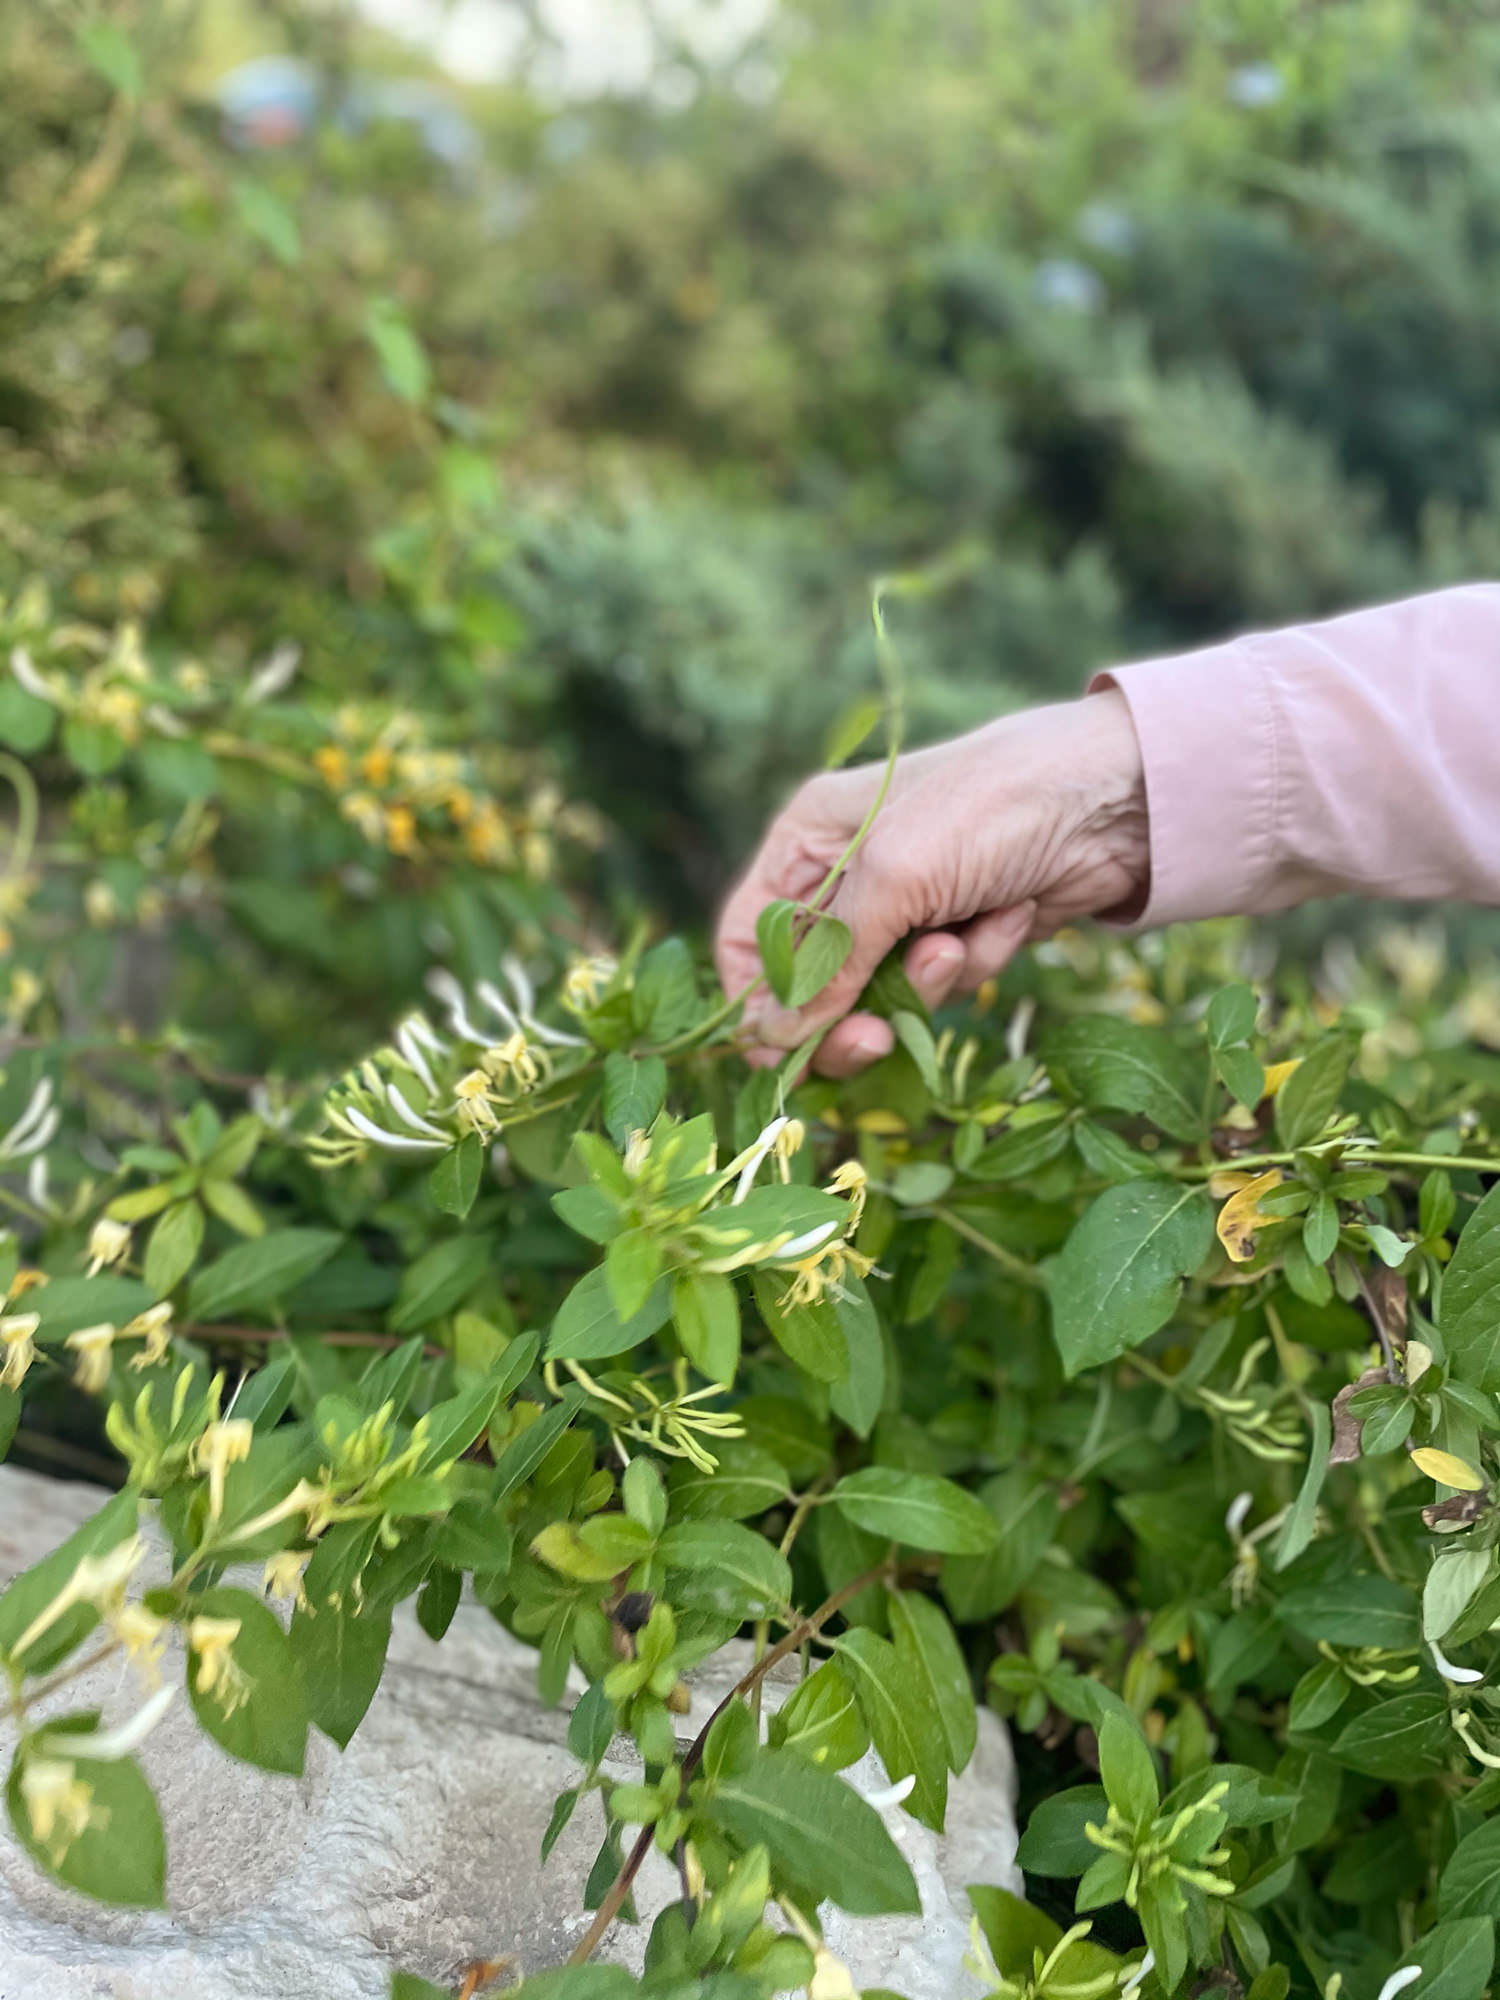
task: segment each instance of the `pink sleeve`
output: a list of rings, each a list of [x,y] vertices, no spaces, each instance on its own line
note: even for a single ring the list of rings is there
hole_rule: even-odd
[[[1131,710],[1144,757],[1153,877],[1141,925],[1278,910],[1317,896],[1340,893],[1500,904],[1500,585],[1479,584],[1116,670],[1093,683],[1120,688]]]

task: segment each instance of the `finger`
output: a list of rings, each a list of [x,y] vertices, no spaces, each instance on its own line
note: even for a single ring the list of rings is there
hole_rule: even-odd
[[[831,1029],[820,1046],[813,1066],[820,1075],[833,1079],[850,1077],[891,1053],[895,1045],[894,1035],[888,1023],[872,1015],[855,1014],[846,1017]]]
[[[949,932],[933,932],[922,935],[908,949],[904,962],[907,975],[919,997],[930,1011],[935,1011],[945,1003],[965,969],[967,949],[962,937]]]
[[[1009,908],[989,912],[967,923],[958,934],[964,949],[963,966],[954,981],[965,990],[973,990],[1002,971],[1029,937],[1036,914],[1036,903],[1029,901]]]

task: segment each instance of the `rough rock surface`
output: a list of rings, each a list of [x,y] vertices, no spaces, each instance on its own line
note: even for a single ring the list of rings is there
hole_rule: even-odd
[[[561,1961],[586,1924],[580,1893],[601,1833],[595,1802],[580,1810],[543,1870],[537,1854],[555,1795],[577,1772],[565,1746],[565,1716],[537,1704],[531,1655],[478,1607],[462,1606],[441,1646],[432,1645],[405,1610],[397,1619],[385,1680],[365,1722],[343,1755],[314,1733],[303,1779],[269,1776],[230,1759],[198,1731],[184,1703],[174,1704],[141,1753],[164,1812],[169,1852],[167,1913],[107,1910],[50,1885],[0,1829],[0,2000],[385,2000],[393,1966],[449,1981],[468,1960],[510,1956],[531,1972]],[[887,1815],[922,1889],[923,1919],[846,1920],[830,1912],[828,1938],[863,1985],[889,1986],[915,2000],[961,2000],[981,1990],[961,1967],[969,1926],[964,1884],[980,1880],[1018,1888],[1012,1754],[1002,1725],[983,1714],[978,1755],[951,1791],[950,1834],[937,1839],[899,1810]],[[0,1585],[49,1550],[100,1504],[100,1492],[0,1467]],[[139,1697],[123,1667],[107,1664],[57,1698],[71,1707],[100,1706],[113,1718],[131,1712]],[[689,1735],[742,1670],[732,1649],[698,1676]],[[675,1892],[675,1875],[654,1856],[641,1880],[638,1903],[648,1916]],[[617,1927],[603,1955],[638,1967],[645,1931]],[[849,1775],[868,1792],[887,1783],[873,1757]],[[8,1725],[0,1725],[0,1763],[9,1762]],[[772,1706],[786,1688],[767,1688]]]

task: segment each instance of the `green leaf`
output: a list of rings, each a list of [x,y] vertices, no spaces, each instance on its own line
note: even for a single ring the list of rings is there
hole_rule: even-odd
[[[1068,1021],[1044,1046],[1044,1059],[1055,1080],[1090,1109],[1104,1108],[1141,1114],[1171,1137],[1192,1141],[1204,1135],[1205,1068],[1202,1050],[1191,1053],[1180,1048],[1163,1030],[1131,1023],[1108,1015],[1084,1015]]]
[[[899,1654],[908,1662],[913,1678],[921,1685],[937,1717],[942,1732],[948,1768],[957,1775],[967,1767],[977,1745],[977,1717],[972,1683],[966,1661],[947,1617],[932,1600],[915,1592],[891,1592],[888,1602],[892,1634]]]
[[[602,1108],[605,1126],[617,1146],[624,1147],[633,1132],[649,1130],[662,1108],[667,1088],[666,1064],[657,1056],[634,1057],[615,1050],[606,1057],[604,1066]]]
[[[189,1651],[188,1684],[191,1703],[201,1727],[229,1754],[264,1769],[301,1776],[309,1721],[299,1673],[288,1638],[274,1614],[258,1599],[243,1590],[224,1587],[207,1590],[191,1600],[191,1617],[233,1621],[240,1627],[229,1648],[231,1671],[221,1672],[217,1684],[204,1688],[203,1681],[214,1656]]]
[[[334,1231],[310,1228],[289,1228],[269,1232],[259,1239],[237,1245],[198,1273],[190,1287],[188,1308],[191,1319],[210,1322],[247,1311],[262,1311],[277,1303],[336,1252],[344,1239]]]
[[[1488,1915],[1477,1915],[1443,1922],[1426,1932],[1403,1957],[1397,1970],[1410,1966],[1420,1966],[1422,1976],[1404,1990],[1414,2000],[1479,2000],[1489,1983],[1494,1961],[1495,1943],[1494,1923]]]
[[[389,1608],[357,1614],[323,1601],[314,1614],[299,1608],[293,1618],[288,1638],[300,1673],[311,1721],[343,1750],[367,1711],[380,1682],[390,1638],[392,1615]]]
[[[1452,1370],[1457,1378],[1485,1390],[1500,1390],[1500,1185],[1496,1183],[1478,1204],[1460,1235],[1454,1255],[1443,1275],[1438,1323]]]
[[[905,1804],[914,1817],[934,1831],[942,1831],[946,1811],[948,1766],[944,1730],[930,1690],[918,1673],[912,1653],[866,1629],[850,1629],[835,1638],[837,1654],[852,1675],[873,1743],[892,1783],[910,1775],[916,1782]]]
[[[717,1467],[712,1473],[683,1462],[671,1474],[671,1503],[675,1520],[714,1518],[739,1519],[761,1514],[787,1500],[793,1490],[785,1467],[767,1450],[740,1440],[727,1439],[714,1445]]]
[[[900,1008],[891,1015],[891,1025],[901,1046],[912,1059],[928,1091],[936,1098],[942,1095],[942,1078],[937,1058],[936,1043],[926,1020],[921,1014]]]
[[[763,1843],[780,1869],[803,1891],[810,1905],[827,1900],[856,1915],[919,1914],[921,1906],[915,1879],[876,1810],[838,1778],[788,1749],[762,1751],[749,1771],[722,1783],[702,1807],[704,1816],[717,1821],[744,1849]]]
[[[840,768],[865,741],[880,721],[885,711],[885,703],[874,695],[859,697],[836,719],[825,743],[822,767],[830,770]]]
[[[420,1473],[427,1473],[457,1459],[484,1431],[499,1399],[501,1384],[498,1374],[475,1383],[433,1406],[421,1420],[421,1450],[416,1469]]]
[[[484,1236],[458,1236],[433,1245],[407,1268],[387,1320],[388,1330],[402,1335],[430,1326],[456,1309],[489,1272],[493,1252],[491,1242]]]
[[[432,385],[431,366],[424,347],[407,320],[400,306],[391,298],[371,299],[366,311],[366,333],[375,351],[385,382],[394,395],[408,404],[418,405],[427,401]]]
[[[638,1029],[653,1042],[664,1042],[682,1033],[694,1024],[701,1010],[693,957],[683,939],[667,938],[646,953],[639,966],[631,996],[632,1016]]]
[[[1100,1774],[1107,1797],[1118,1813],[1131,1825],[1143,1825],[1155,1816],[1160,1802],[1159,1778],[1152,1755],[1137,1726],[1113,1712],[1106,1716],[1098,1732]]]
[[[829,1498],[851,1522],[868,1533],[918,1549],[953,1555],[978,1555],[992,1548],[999,1534],[994,1517],[978,1498],[950,1481],[935,1476],[875,1466],[847,1475],[832,1488]]]
[[[771,1271],[759,1270],[752,1274],[752,1288],[759,1314],[778,1345],[793,1363],[818,1381],[830,1383],[842,1381],[849,1371],[849,1351],[840,1318],[832,1299],[824,1298],[808,1304],[787,1304],[788,1283]]]
[[[951,1557],[943,1563],[940,1580],[943,1597],[957,1623],[968,1624],[998,1615],[1012,1604],[1036,1569],[1057,1528],[1060,1510],[1053,1488],[1019,1465],[987,1482],[978,1495],[998,1526],[994,1547],[975,1557]]]
[[[42,1736],[17,1750],[7,1784],[7,1808],[13,1832],[34,1861],[53,1879],[102,1903],[129,1907],[160,1908],[164,1903],[165,1840],[156,1797],[133,1757],[104,1761],[68,1755],[69,1720],[52,1722]],[[43,1760],[71,1762],[75,1779],[90,1788],[89,1823],[60,1853],[54,1844],[36,1839],[24,1791],[26,1766]]]
[[[58,712],[50,703],[29,693],[8,677],[0,685],[0,744],[25,756],[34,755],[48,743],[57,724]]]
[[[667,1499],[660,1473],[654,1461],[640,1453],[628,1464],[621,1481],[621,1497],[626,1513],[643,1527],[653,1538],[660,1536],[667,1520]]]
[[[1163,1180],[1150,1179],[1111,1187],[1096,1199],[1073,1230],[1051,1270],[1053,1334],[1068,1377],[1109,1361],[1145,1341],[1171,1318],[1180,1296],[1182,1280],[1203,1262],[1213,1242],[1213,1212],[1203,1192]]]
[[[671,1298],[672,1319],[683,1349],[691,1362],[707,1379],[727,1385],[734,1380],[740,1356],[740,1315],[738,1295],[732,1279],[725,1274],[685,1272],[673,1279]]]
[[[477,1133],[469,1133],[436,1164],[429,1177],[428,1186],[434,1204],[442,1212],[461,1220],[469,1214],[478,1192],[484,1161],[484,1144]]]
[[[677,1600],[739,1616],[764,1616],[787,1607],[792,1597],[792,1578],[787,1561],[766,1538],[740,1523],[724,1520],[681,1521],[665,1530],[657,1546],[657,1557],[670,1569],[685,1572],[687,1579],[677,1592]]]
[[[1224,1084],[1239,1104],[1252,1110],[1258,1105],[1264,1093],[1265,1073],[1262,1064],[1247,1050],[1240,1048],[1226,1048],[1215,1051],[1214,1060],[1215,1067]]]
[[[509,1439],[497,1458],[493,1482],[494,1497],[498,1499],[528,1479],[566,1431],[582,1407],[586,1396],[581,1388],[572,1387],[560,1401],[545,1411],[533,1422]]]
[[[617,1725],[614,1706],[604,1692],[602,1683],[594,1682],[576,1704],[568,1724],[567,1739],[570,1752],[581,1763],[590,1769],[596,1767],[607,1754],[614,1737]]]
[[[1103,1826],[1109,1803],[1102,1786],[1077,1787],[1043,1799],[1030,1816],[1018,1847],[1017,1860],[1025,1871],[1043,1876],[1066,1877],[1082,1875],[1100,1852],[1083,1831],[1086,1822]]]
[[[1331,1423],[1328,1408],[1318,1401],[1309,1406],[1310,1435],[1308,1464],[1296,1500],[1288,1513],[1275,1545],[1273,1565],[1278,1572],[1286,1569],[1311,1543],[1315,1527],[1317,1506],[1327,1472],[1331,1441]]]
[[[1407,1782],[1442,1770],[1458,1741],[1449,1727],[1447,1698],[1435,1692],[1418,1692],[1388,1698],[1350,1720],[1331,1747],[1334,1758],[1367,1776]]]
[[[1303,1227],[1303,1245],[1307,1256],[1314,1264],[1323,1264],[1331,1257],[1337,1246],[1340,1225],[1337,1205],[1331,1195],[1323,1192],[1315,1198],[1307,1212]]]
[[[81,1557],[103,1555],[138,1530],[140,1495],[128,1488],[113,1497],[44,1558],[14,1578],[0,1597],[0,1656],[14,1656],[14,1650],[34,1622],[71,1579]],[[46,1673],[70,1653],[98,1624],[98,1613],[89,1605],[74,1605],[30,1642],[17,1661],[32,1676]]]
[[[1420,1637],[1419,1602],[1413,1590],[1377,1575],[1355,1575],[1287,1591],[1277,1606],[1277,1616],[1291,1630],[1311,1641],[1349,1647],[1373,1647],[1393,1651],[1415,1651]]]
[[[267,247],[284,266],[292,267],[300,261],[302,248],[300,232],[295,215],[273,190],[261,182],[240,178],[232,184],[232,193],[241,222],[249,233]]]
[[[39,1316],[37,1339],[47,1344],[64,1340],[68,1334],[94,1324],[107,1322],[121,1326],[157,1301],[149,1288],[135,1279],[108,1274],[92,1277],[56,1278],[27,1297],[27,1303]]]
[[[97,18],[80,25],[76,38],[80,52],[88,63],[123,97],[136,101],[142,94],[143,75],[139,55],[127,32],[118,22],[105,18]]]
[[[1309,1670],[1294,1688],[1288,1715],[1288,1730],[1294,1734],[1316,1731],[1332,1718],[1345,1703],[1352,1691],[1352,1685],[1336,1661],[1323,1660]]]
[[[757,946],[767,981],[774,995],[784,1005],[788,1004],[795,972],[795,928],[799,906],[784,899],[773,899],[763,907],[757,919],[756,930]]]
[[[9,1450],[19,1423],[21,1400],[18,1391],[6,1385],[0,1385],[0,1461],[4,1460]]]
[[[555,1316],[547,1344],[547,1359],[596,1359],[624,1353],[651,1337],[666,1322],[670,1311],[671,1288],[665,1277],[656,1282],[638,1312],[623,1322],[614,1307],[604,1267],[592,1269],[573,1287]]]
[[[650,1229],[633,1227],[614,1237],[607,1247],[604,1267],[611,1300],[620,1322],[628,1322],[641,1311],[662,1273],[662,1243]]]
[[[1205,1019],[1210,1045],[1218,1051],[1248,1041],[1255,1030],[1259,1003],[1252,988],[1242,982],[1220,988],[1212,997],[1206,1011]]]
[[[846,1346],[847,1373],[831,1387],[830,1406],[833,1412],[859,1437],[868,1438],[884,1406],[887,1383],[886,1348],[877,1313],[863,1280],[849,1277],[843,1284],[833,1306]]]
[[[843,921],[826,914],[819,914],[797,944],[786,1003],[795,1008],[805,1005],[825,989],[844,967],[852,948],[852,933]]]
[[[1318,1042],[1283,1083],[1275,1099],[1276,1130],[1282,1146],[1291,1151],[1309,1145],[1322,1135],[1335,1111],[1347,1077],[1351,1056],[1350,1044],[1341,1036],[1333,1035]]]
[[[202,745],[195,742],[158,739],[145,743],[138,754],[143,777],[152,791],[175,804],[196,803],[212,797],[219,788],[219,768],[214,758]]]
[[[1041,1950],[1044,1960],[1064,1934],[1051,1918],[1002,1888],[975,1884],[965,1890],[1000,1973],[1007,1978],[1029,1979],[1035,1968],[1034,1952]]]
[[[767,1731],[772,1748],[790,1748],[828,1770],[841,1770],[858,1761],[870,1746],[870,1736],[849,1669],[836,1656],[824,1662],[798,1686],[777,1714],[771,1717]]]
[[[1438,1913],[1445,1921],[1481,1917],[1500,1921],[1500,1819],[1490,1819],[1463,1837],[1443,1869],[1438,1886]]]
[[[163,1211],[149,1238],[144,1259],[144,1275],[147,1286],[157,1298],[165,1298],[188,1272],[195,1260],[205,1232],[205,1215],[197,1200],[190,1199],[175,1204]]]
[[[257,1239],[265,1233],[265,1223],[251,1199],[239,1185],[232,1180],[211,1178],[202,1181],[200,1195],[205,1207],[246,1239]]]
[[[101,777],[118,768],[125,760],[127,747],[123,739],[113,730],[101,724],[90,722],[76,715],[67,715],[62,725],[62,745],[65,755],[80,775],[87,777]]]

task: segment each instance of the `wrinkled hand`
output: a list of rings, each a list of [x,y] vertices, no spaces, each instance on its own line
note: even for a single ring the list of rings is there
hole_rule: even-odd
[[[883,810],[827,905],[853,932],[852,953],[838,977],[804,1009],[786,1011],[763,986],[746,1003],[751,1061],[769,1064],[825,1023],[835,1023],[820,1048],[817,1067],[831,1077],[850,1074],[889,1053],[895,1040],[886,1021],[850,1010],[887,951],[911,935],[905,971],[929,1008],[997,974],[1021,945],[1077,918],[1140,902],[1150,873],[1141,752],[1123,695],[1109,689],[1077,701],[1012,715],[947,744],[900,757]],[[726,994],[742,992],[761,971],[755,920],[768,900],[810,898],[860,825],[879,787],[880,765],[818,775],[803,786],[774,822],[721,917],[715,954]]]

